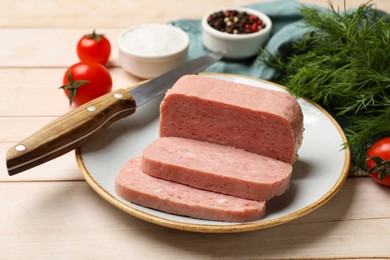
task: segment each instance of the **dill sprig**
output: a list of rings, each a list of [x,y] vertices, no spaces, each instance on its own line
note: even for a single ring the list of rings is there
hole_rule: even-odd
[[[303,38],[292,44],[289,57],[280,57],[270,54],[260,57],[263,63],[278,70],[278,76],[273,80],[284,85],[296,96],[304,96],[322,105],[340,121],[345,129],[348,140],[347,144],[352,148],[354,160],[359,166],[364,166],[364,157],[369,146],[375,141],[390,134],[390,16],[374,10],[370,2],[361,5],[353,11],[347,11],[345,5],[343,11],[336,10],[333,4],[329,1],[330,10],[326,11],[317,8],[304,6],[300,8],[304,24],[310,28]]]

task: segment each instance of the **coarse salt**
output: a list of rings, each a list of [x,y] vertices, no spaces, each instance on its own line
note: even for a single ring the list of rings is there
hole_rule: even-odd
[[[124,48],[128,51],[135,54],[148,56],[152,56],[154,55],[159,56],[172,54],[180,51],[187,47],[186,46],[188,42],[188,37],[183,31],[178,28],[171,25],[165,24],[150,24],[134,28],[123,35],[121,40]]]

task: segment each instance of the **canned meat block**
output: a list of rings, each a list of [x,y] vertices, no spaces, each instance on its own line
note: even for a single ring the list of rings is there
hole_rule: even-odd
[[[302,111],[295,97],[284,92],[265,89],[209,77],[196,75],[188,75],[181,78],[176,83],[166,94],[160,108],[160,137],[183,137],[225,145],[243,149],[247,151],[273,158],[291,164],[297,159],[297,152],[302,140],[303,124],[303,116]]]

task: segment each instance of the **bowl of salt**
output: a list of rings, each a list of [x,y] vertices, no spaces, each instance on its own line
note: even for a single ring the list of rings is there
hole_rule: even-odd
[[[169,24],[143,24],[126,29],[118,36],[117,43],[119,51],[119,62],[122,68],[129,73],[137,77],[147,79],[156,77],[174,68],[179,66],[187,60],[189,41],[188,35],[181,29]]]

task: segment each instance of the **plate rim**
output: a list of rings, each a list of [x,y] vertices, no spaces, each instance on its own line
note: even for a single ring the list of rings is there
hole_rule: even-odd
[[[140,210],[130,206],[114,197],[111,193],[106,190],[98,183],[94,179],[84,164],[81,147],[76,148],[76,160],[81,173],[86,181],[96,193],[112,205],[124,212],[132,216],[151,223],[170,228],[201,233],[233,233],[251,231],[264,229],[287,223],[302,217],[312,212],[323,205],[333,197],[342,186],[347,178],[351,162],[351,156],[349,147],[345,146],[343,150],[345,155],[343,167],[337,180],[333,186],[324,195],[314,202],[307,206],[284,216],[259,222],[248,222],[229,225],[221,225],[199,224],[186,223],[157,216]],[[226,73],[203,72],[199,75],[212,76],[221,76],[235,78],[242,78],[265,83],[287,90],[287,88],[279,84],[265,80],[248,76]],[[324,108],[305,97],[299,97],[314,106],[329,118],[338,131],[344,143],[348,141],[344,132],[338,123]],[[142,82],[133,85],[135,86],[141,84]]]

